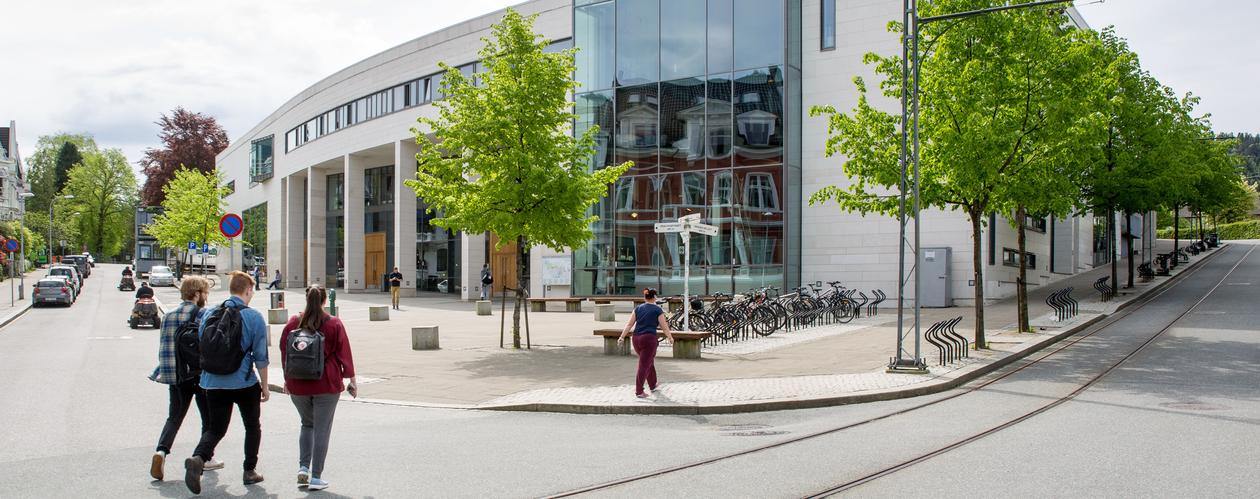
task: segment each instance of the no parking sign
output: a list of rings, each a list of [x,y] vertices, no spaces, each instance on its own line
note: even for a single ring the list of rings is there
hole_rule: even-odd
[[[5,242],[5,250],[11,253],[17,252],[20,248],[19,241],[12,239],[10,239]]]
[[[219,224],[220,232],[226,237],[230,239],[234,238],[240,235],[243,229],[243,219],[237,214],[230,213],[221,217]]]

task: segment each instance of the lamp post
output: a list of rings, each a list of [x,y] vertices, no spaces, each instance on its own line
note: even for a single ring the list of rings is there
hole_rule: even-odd
[[[51,266],[53,262],[53,253],[52,249],[53,241],[53,233],[54,223],[53,219],[54,215],[55,203],[58,197],[54,197],[50,203],[49,228],[49,237],[47,247],[48,264]],[[75,196],[71,194],[67,194],[59,197],[62,199],[74,199]]]
[[[890,361],[887,372],[926,373],[927,369],[921,353],[920,247],[920,141],[919,128],[920,100],[919,89],[921,65],[919,43],[921,25],[942,21],[959,19],[1016,9],[1068,3],[1074,0],[1041,0],[927,17],[919,17],[918,0],[904,0],[903,9],[901,104],[899,208],[900,241],[899,246],[898,305],[896,355]],[[914,305],[913,354],[907,351],[907,341],[911,331],[906,330],[904,315],[905,287],[912,278],[914,284],[913,297]],[[910,200],[914,225],[912,245],[907,236],[907,195],[911,196]],[[907,273],[907,246],[913,253],[914,260]]]
[[[18,295],[19,300],[24,299],[24,276],[26,268],[25,252],[26,248],[24,236],[25,230],[25,223],[24,218],[26,207],[26,200],[34,196],[33,192],[24,192],[20,194],[22,211],[21,221],[19,225],[20,247],[20,252],[21,256],[20,261]]]

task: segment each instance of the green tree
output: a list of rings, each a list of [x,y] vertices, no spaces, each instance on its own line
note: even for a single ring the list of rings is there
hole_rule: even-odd
[[[27,211],[43,212],[46,219],[51,200],[61,191],[62,184],[58,184],[56,176],[58,159],[65,144],[73,144],[80,155],[90,154],[98,151],[98,147],[90,134],[78,134],[60,133],[52,135],[41,136],[38,140],[35,152],[26,158],[28,180],[35,196],[27,201]],[[45,230],[47,226],[46,220],[44,224]]]
[[[61,192],[64,188],[69,179],[69,173],[71,169],[82,162],[83,158],[74,142],[68,141],[62,144],[57,156],[55,164],[54,179],[54,184],[56,192]]]
[[[607,194],[608,186],[629,167],[629,163],[592,172],[587,169],[587,161],[595,150],[595,127],[576,137],[572,134],[573,104],[568,97],[577,88],[573,78],[575,50],[546,53],[547,41],[533,31],[535,16],[525,17],[509,8],[501,22],[495,25],[480,54],[484,72],[469,78],[443,62],[442,93],[448,97],[436,103],[441,115],[436,119],[420,118],[421,127],[413,130],[421,147],[416,178],[406,181],[439,217],[433,223],[446,228],[469,233],[496,233],[500,246],[514,242],[522,249],[533,243],[559,250],[583,246],[592,236],[591,225],[597,218],[587,215],[587,209]],[[520,348],[520,310],[525,294],[525,261],[520,261],[513,321],[513,347]]]
[[[18,220],[9,220],[11,221],[0,222],[0,236],[10,239],[14,239],[25,242],[25,253],[28,260],[27,268],[30,268],[29,262],[37,255],[44,251],[45,247],[44,237],[39,233],[30,229]]]
[[[127,235],[131,232],[137,195],[137,180],[135,174],[122,152],[117,149],[108,149],[102,152],[87,155],[69,171],[69,177],[63,192],[75,196],[71,201],[76,211],[82,214],[79,218],[79,232],[82,236],[82,243],[101,258],[117,256],[123,250]]]
[[[1038,174],[1037,168],[1058,154],[1059,137],[1071,123],[1077,108],[1069,99],[1077,86],[1060,83],[1074,80],[1086,62],[1088,32],[1065,27],[1065,19],[1041,9],[1024,9],[953,22],[924,25],[922,32],[920,119],[920,198],[922,207],[964,211],[971,222],[976,329],[975,343],[979,349],[987,347],[984,331],[983,227],[989,213],[1017,207],[1010,200],[1028,191],[1012,186]],[[899,142],[897,131],[901,118],[873,107],[867,99],[865,82],[856,77],[860,100],[851,114],[838,113],[831,105],[812,108],[811,115],[829,115],[828,155],[844,155],[843,172],[855,181],[845,186],[828,186],[811,195],[810,204],[836,202],[842,210],[891,215],[898,213],[898,199],[886,194],[899,183]],[[865,59],[883,79],[881,88],[886,96],[897,100],[902,93],[901,58],[868,53]],[[920,4],[923,17],[995,5],[996,1],[949,0]],[[889,30],[900,31],[900,26],[893,22]]]
[[[163,211],[147,228],[147,232],[156,239],[160,246],[181,252],[183,262],[188,256],[187,245],[189,241],[223,246],[227,241],[218,230],[219,219],[225,214],[227,189],[223,187],[222,174],[218,169],[211,173],[202,173],[196,169],[180,168],[163,188],[164,198],[161,206]]]

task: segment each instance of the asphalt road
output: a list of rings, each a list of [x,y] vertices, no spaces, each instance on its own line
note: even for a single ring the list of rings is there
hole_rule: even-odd
[[[707,417],[611,416],[481,412],[344,403],[339,407],[325,477],[333,487],[308,495],[334,497],[529,497],[546,495],[705,459],[827,430],[957,395],[933,405],[807,440],[595,492],[613,497],[797,497],[815,493],[980,433],[1056,400],[1127,355],[1216,287],[1206,300],[1138,354],[1076,398],[1021,423],[846,492],[864,496],[1195,496],[1234,495],[1260,484],[1254,463],[1260,462],[1260,336],[1255,304],[1260,296],[1260,249],[1225,277],[1251,247],[1232,247],[1223,251],[1186,280],[1113,326],[1041,361],[1011,366],[1024,369],[978,391],[829,409]],[[120,267],[101,265],[86,285],[86,294],[71,308],[35,309],[0,331],[0,427],[0,497],[188,497],[180,463],[195,444],[196,415],[190,414],[167,468],[168,481],[155,483],[148,476],[148,462],[166,412],[166,389],[144,378],[156,364],[156,330],[128,330],[125,321],[132,295],[112,288]],[[263,449],[259,468],[268,481],[247,488],[240,483],[242,432],[237,420],[217,452],[228,468],[206,474],[203,497],[305,497],[295,484],[297,416],[286,396],[277,395],[263,407]]]

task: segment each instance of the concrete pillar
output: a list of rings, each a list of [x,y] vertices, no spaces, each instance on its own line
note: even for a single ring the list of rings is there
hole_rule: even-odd
[[[364,187],[365,162],[353,155],[347,154],[345,158],[344,211],[344,269],[345,291],[350,292],[364,292],[366,285],[365,274],[364,217],[365,198]]]
[[[283,286],[287,289],[295,289],[299,290],[305,287],[305,270],[306,262],[303,255],[305,247],[304,225],[305,221],[305,174],[301,173],[288,176],[284,180],[284,223],[283,234],[285,242],[285,260],[282,268],[283,278]]]
[[[389,321],[389,307],[385,306],[369,306],[369,321]]]
[[[439,326],[421,326],[412,328],[412,350],[434,350],[439,349]]]
[[[417,202],[414,190],[403,182],[415,178],[416,170],[415,156],[418,151],[418,146],[413,139],[395,142],[395,176],[394,257],[393,266],[397,267],[403,276],[403,284],[400,292],[401,296],[415,296],[417,284],[416,251],[416,214]]]
[[[461,290],[461,300],[478,300],[480,296],[480,273],[483,263],[486,263],[487,257],[485,247],[487,236],[483,234],[461,234],[461,266],[460,270]]]
[[[476,303],[476,314],[480,316],[487,316],[492,315],[492,302],[488,300],[483,301],[479,300]]]
[[[265,268],[268,274],[264,276],[263,287],[267,284],[274,274],[274,270],[279,268],[283,270],[285,254],[284,243],[285,212],[283,198],[285,194],[281,181],[271,181],[259,186],[266,191],[267,207],[267,231],[266,235],[267,247],[265,258]]]
[[[328,172],[322,169],[308,168],[308,178],[306,183],[308,196],[307,239],[307,282],[320,284],[326,287],[335,284],[326,282],[326,265],[327,245],[326,236],[327,178]]]

